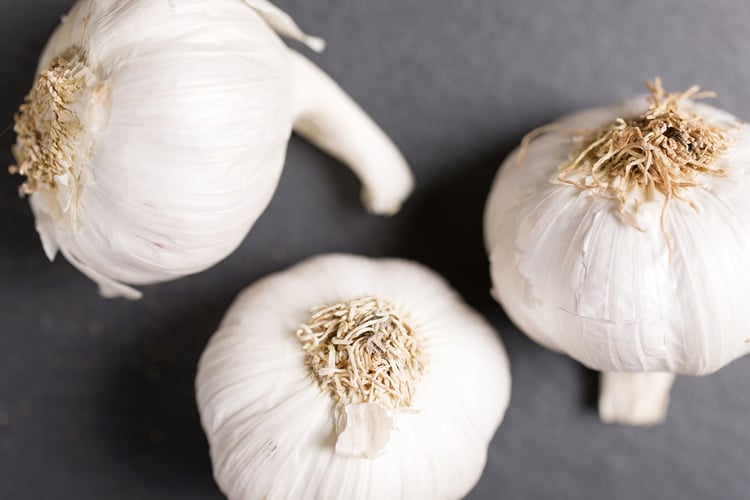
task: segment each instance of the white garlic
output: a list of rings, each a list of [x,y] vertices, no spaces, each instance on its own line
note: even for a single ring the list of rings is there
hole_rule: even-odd
[[[391,259],[378,260],[346,255],[318,256],[253,284],[236,299],[200,359],[196,382],[197,402],[210,447],[215,479],[229,499],[446,499],[463,497],[477,482],[485,463],[488,444],[501,420],[509,401],[510,377],[506,355],[497,333],[433,272],[413,262]]]
[[[603,371],[599,412],[604,421],[648,425],[664,420],[674,374],[701,375],[711,373],[749,351],[750,310],[745,303],[750,287],[743,270],[750,266],[750,128],[730,114],[693,99],[696,87],[683,94],[666,94],[657,79],[648,98],[636,98],[619,105],[583,111],[564,118],[508,157],[499,171],[485,209],[485,240],[490,259],[494,295],[515,324],[538,343],[569,355],[590,368]],[[643,146],[633,126],[651,132]],[[619,137],[622,143],[611,142],[607,137]],[[624,178],[625,164],[631,177]],[[599,137],[604,143],[591,146]]]
[[[363,201],[372,213],[394,214],[412,187],[412,177],[404,158],[386,136],[333,81],[302,56],[288,49],[274,31],[301,40],[316,49],[322,48],[322,41],[302,34],[290,17],[264,0],[79,0],[50,39],[40,59],[37,81],[16,119],[16,171],[28,176],[23,190],[28,194],[46,254],[51,260],[59,250],[74,266],[99,284],[103,295],[136,298],[141,294],[129,286],[161,282],[204,270],[228,255],[238,246],[267,205],[277,185],[293,125],[304,136],[350,166],[363,182]]]

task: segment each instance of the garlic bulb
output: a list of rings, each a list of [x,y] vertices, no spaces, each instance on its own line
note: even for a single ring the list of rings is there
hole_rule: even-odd
[[[201,357],[196,382],[197,402],[210,447],[215,479],[229,499],[440,499],[464,497],[479,478],[485,462],[488,444],[501,420],[509,400],[510,377],[506,355],[497,333],[432,271],[409,261],[388,259],[378,260],[346,255],[318,256],[253,284],[236,299]]]
[[[51,260],[59,250],[69,262],[99,284],[103,295],[136,298],[141,294],[124,283],[139,285],[165,281],[203,270],[227,256],[238,246],[267,205],[278,182],[292,128],[350,166],[363,182],[363,199],[370,212],[394,214],[412,188],[412,177],[404,158],[386,136],[336,84],[311,63],[286,47],[275,32],[303,41],[315,49],[323,48],[321,40],[304,35],[287,15],[264,0],[79,0],[51,37],[41,57],[36,82],[16,117],[17,142],[13,152],[18,164],[10,169],[28,177],[22,189],[29,198],[46,254]]]
[[[649,85],[652,95],[609,107],[587,110],[564,117],[510,155],[497,175],[485,211],[485,239],[490,259],[494,294],[514,323],[538,343],[571,356],[591,369],[603,371],[599,412],[604,421],[648,425],[664,420],[674,374],[701,375],[711,373],[749,351],[750,310],[744,304],[750,285],[743,272],[750,264],[750,129],[732,115],[698,101],[697,86],[684,93],[666,94],[658,80]]]

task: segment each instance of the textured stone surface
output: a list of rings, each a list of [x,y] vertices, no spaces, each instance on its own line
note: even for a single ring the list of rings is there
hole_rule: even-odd
[[[717,374],[700,379],[678,378],[667,424],[648,430],[603,425],[596,418],[596,377],[571,360],[539,348],[515,329],[488,295],[489,279],[481,235],[482,206],[498,164],[525,132],[568,111],[644,92],[643,81],[660,74],[669,89],[683,89],[696,82],[719,93],[717,104],[748,120],[750,101],[747,97],[750,3],[740,0],[650,0],[614,1],[474,0],[426,2],[422,0],[285,0],[280,2],[306,30],[327,38],[329,49],[312,58],[328,71],[384,126],[414,165],[419,187],[400,215],[389,219],[367,216],[358,202],[358,182],[342,166],[296,138],[292,141],[284,174],[273,202],[239,250],[213,269],[176,282],[146,288],[142,302],[99,299],[95,286],[61,259],[52,264],[45,260],[27,203],[16,196],[20,179],[0,173],[0,498],[221,499],[212,480],[208,453],[193,400],[193,379],[198,356],[236,292],[255,279],[318,252],[337,251],[418,258],[442,274],[500,330],[511,357],[514,384],[510,410],[490,449],[487,469],[470,499],[659,499],[746,498],[750,488],[747,454],[750,449],[749,397],[750,360],[740,360]],[[38,53],[70,0],[0,0],[0,143],[0,164],[10,164],[12,114],[31,84]]]

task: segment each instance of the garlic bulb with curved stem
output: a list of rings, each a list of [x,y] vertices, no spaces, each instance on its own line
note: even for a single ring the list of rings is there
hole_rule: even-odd
[[[603,371],[599,413],[605,421],[645,425],[657,423],[665,417],[674,374],[703,375],[717,370],[750,350],[747,331],[750,314],[743,301],[750,287],[741,270],[750,264],[750,129],[730,114],[696,100],[697,87],[683,94],[666,94],[657,79],[648,98],[636,98],[619,105],[588,110],[564,117],[508,157],[499,171],[485,209],[485,240],[490,258],[494,295],[517,326],[541,345],[565,353],[593,369]]]
[[[413,262],[393,259],[377,260],[348,255],[328,255],[315,257],[261,280],[243,291],[228,311],[201,358],[196,379],[197,403],[210,446],[215,479],[230,500],[264,498],[282,499],[315,498],[351,500],[368,499],[461,498],[468,492],[479,478],[485,462],[488,444],[503,416],[509,400],[510,377],[506,355],[497,333],[433,272]]]
[[[323,42],[303,34],[288,16],[265,0],[180,0],[79,0],[51,37],[41,57],[36,82],[16,117],[15,171],[28,177],[23,187],[29,197],[46,254],[51,260],[59,250],[72,264],[99,284],[102,295],[136,298],[141,294],[130,286],[166,281],[204,270],[227,256],[238,246],[267,205],[278,182],[292,128],[349,165],[363,182],[363,199],[369,211],[380,214],[394,214],[413,187],[413,179],[406,162],[391,141],[336,84],[302,56],[288,49],[274,31],[294,37],[319,50]]]

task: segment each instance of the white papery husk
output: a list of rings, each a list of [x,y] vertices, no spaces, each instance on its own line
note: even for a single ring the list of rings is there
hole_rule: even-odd
[[[503,164],[494,183],[485,211],[485,240],[490,258],[494,295],[517,326],[541,345],[563,352],[591,368],[611,372],[657,371],[696,375],[713,372],[750,350],[750,310],[745,303],[750,287],[745,271],[750,265],[750,130],[732,115],[703,103],[684,101],[682,107],[726,128],[734,139],[718,166],[726,171],[726,176],[698,176],[702,186],[678,191],[683,199],[671,199],[661,222],[664,196],[627,206],[631,224],[620,214],[620,201],[556,181],[558,169],[576,148],[570,131],[593,130],[621,118],[636,116],[647,110],[646,98],[636,98],[620,105],[583,111],[560,119],[559,128],[532,141],[521,161],[517,149]]]
[[[292,91],[288,50],[271,28],[320,48],[321,41],[303,35],[288,16],[264,0],[162,1],[140,0],[80,0],[65,18],[48,43],[39,63],[40,70],[72,47],[81,47],[86,54],[87,82],[92,90],[75,108],[84,127],[76,154],[87,161],[80,163],[72,178],[60,179],[54,190],[40,189],[31,195],[31,204],[45,250],[50,259],[59,251],[76,267],[99,284],[102,294],[137,298],[141,293],[121,283],[150,284],[197,272],[217,263],[235,249],[268,203],[279,178],[292,125]]]
[[[433,272],[416,263],[390,259],[377,260],[345,255],[318,256],[253,284],[236,299],[201,357],[196,382],[197,402],[210,446],[215,478],[229,499],[446,499],[463,497],[475,485],[484,467],[488,444],[501,420],[509,401],[510,377],[506,354],[496,332]],[[357,458],[336,453],[336,401],[313,380],[300,341],[295,334],[300,324],[309,321],[312,308],[364,296],[374,296],[390,301],[416,333],[425,358],[425,370],[417,385],[413,407],[407,411],[389,410],[394,426],[384,452],[375,458]]]

